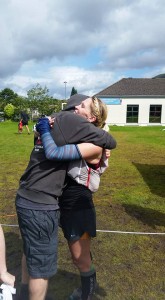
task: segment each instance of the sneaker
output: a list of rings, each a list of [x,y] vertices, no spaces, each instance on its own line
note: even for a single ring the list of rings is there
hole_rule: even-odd
[[[76,289],[75,289],[71,295],[69,296],[68,300],[82,300],[81,295],[82,297],[82,288],[80,287]],[[95,284],[95,288],[94,295],[95,293],[95,292],[98,288],[98,284],[96,280]],[[91,295],[92,296],[88,296],[88,300],[93,299],[91,297],[93,296]]]
[[[46,300],[54,300],[52,297],[47,295],[45,299]]]
[[[75,289],[71,295],[69,296],[68,300],[82,300],[81,295],[82,297],[82,290],[80,286],[79,288]]]

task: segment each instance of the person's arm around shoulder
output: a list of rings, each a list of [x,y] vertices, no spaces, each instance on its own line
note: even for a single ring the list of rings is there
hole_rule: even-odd
[[[72,112],[60,112],[56,118],[56,120],[55,124],[51,133],[53,137],[54,140],[56,141],[57,145],[61,145],[60,140],[61,142],[62,136],[65,143],[66,144],[76,144],[85,142],[90,143],[92,143],[103,148],[110,149],[115,149],[117,144],[115,139],[111,134],[107,132],[102,129],[95,126],[82,116],[75,114]]]
[[[51,128],[49,124],[49,120],[46,118],[42,118],[44,119],[40,119],[38,124],[36,126],[38,132],[39,130],[41,137],[42,141],[45,152],[46,158],[50,160],[75,160],[83,158],[86,159],[88,158],[93,159],[100,158],[102,153],[102,148],[96,146],[89,143],[76,145],[75,144],[71,144],[59,147],[57,146],[52,137],[50,133]]]

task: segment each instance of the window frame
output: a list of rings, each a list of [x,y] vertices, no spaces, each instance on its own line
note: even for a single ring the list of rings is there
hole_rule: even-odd
[[[160,104],[150,104],[149,113],[149,123],[152,124],[158,123],[161,124],[162,110],[162,105]],[[161,115],[156,116],[156,114],[160,113],[159,114]],[[151,110],[151,108],[156,108],[153,110]],[[160,110],[157,109],[160,108]]]
[[[127,124],[138,123],[139,117],[139,104],[127,104],[126,118],[126,122]],[[128,116],[128,114],[132,114],[132,116]],[[134,108],[137,108],[137,110],[134,110]],[[128,120],[132,120],[133,121],[128,121]],[[128,109],[131,108],[131,110]]]

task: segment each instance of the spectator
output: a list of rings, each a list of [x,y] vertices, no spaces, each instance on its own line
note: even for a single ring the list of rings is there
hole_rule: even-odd
[[[22,111],[21,113],[21,117],[23,126],[25,126],[28,132],[29,135],[30,133],[30,131],[28,125],[29,116],[28,115],[26,112]]]
[[[21,118],[18,124],[18,133],[22,133],[23,129],[23,125],[22,120]]]

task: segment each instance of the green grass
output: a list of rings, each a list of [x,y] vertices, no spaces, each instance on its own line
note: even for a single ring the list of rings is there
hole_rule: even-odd
[[[159,232],[165,232],[165,133],[161,127],[123,127],[111,126],[111,132],[118,142],[116,150],[112,151],[108,169],[102,176],[100,189],[94,196],[97,215],[97,229],[116,231]],[[97,238],[92,241],[92,248],[94,263],[97,270],[97,277],[99,284],[99,288],[94,299],[117,300],[165,300],[165,270],[164,263],[165,235],[140,235],[97,232]],[[30,153],[33,146],[33,135],[28,135],[26,131],[19,135],[17,133],[17,123],[0,123],[0,156],[1,160],[0,187],[1,223],[17,224],[15,213],[14,201],[19,179],[28,163]],[[54,300],[65,300],[72,290],[80,284],[77,269],[72,265],[66,243],[60,230],[59,235],[59,248],[58,273],[50,280],[49,293],[54,296]],[[20,263],[22,251],[22,246],[18,228],[10,227],[4,227],[7,249],[7,261],[9,270],[16,274],[18,287],[20,282]]]

